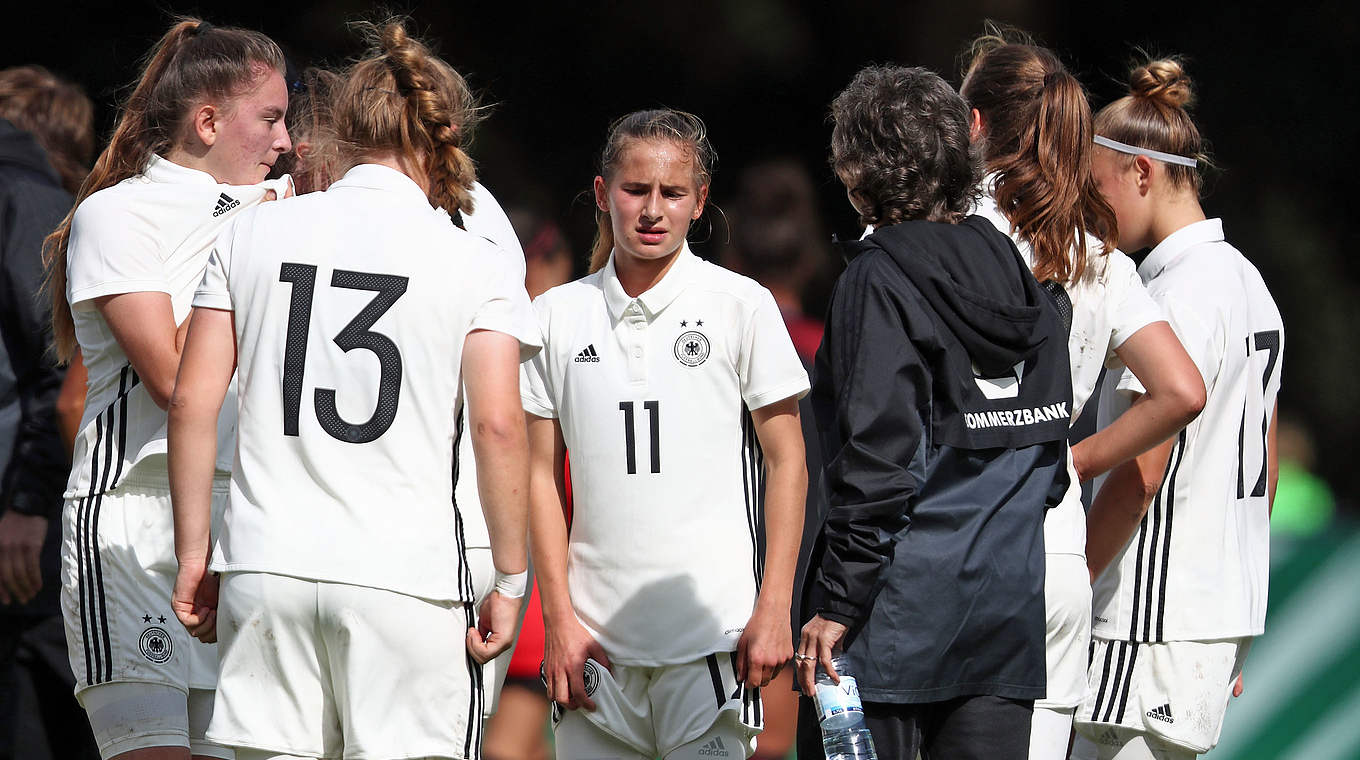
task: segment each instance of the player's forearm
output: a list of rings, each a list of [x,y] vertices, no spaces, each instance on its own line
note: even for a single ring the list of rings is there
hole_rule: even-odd
[[[1119,554],[1137,529],[1158,491],[1173,446],[1169,441],[1112,470],[1095,498],[1088,515],[1086,555],[1091,578],[1093,582]]]
[[[530,443],[529,522],[530,545],[545,625],[550,627],[558,621],[574,615],[567,583],[568,536],[565,512],[565,446],[556,420],[529,416],[528,429]]]
[[[1084,482],[1104,473],[1148,450],[1166,441],[1194,418],[1202,407],[1203,401],[1202,391],[1197,404],[1192,394],[1165,394],[1155,395],[1150,388],[1149,393],[1143,395],[1126,411],[1107,427],[1084,439],[1073,447],[1073,458],[1080,480]]]
[[[790,606],[803,525],[807,485],[806,467],[802,459],[793,460],[788,458],[778,462],[767,461],[767,474],[765,512],[766,546],[764,560],[764,571],[758,605],[774,605],[786,611]]]
[[[493,419],[483,419],[474,425],[473,444],[477,466],[478,486],[491,544],[494,565],[497,571],[506,574],[515,574],[527,570],[527,517],[528,477],[527,446],[522,413]]]
[[[192,402],[182,396],[174,396],[170,407],[168,430],[168,465],[174,524],[175,553],[180,562],[206,561],[209,550],[210,538],[212,481],[214,476],[217,442],[217,409],[202,401]]]

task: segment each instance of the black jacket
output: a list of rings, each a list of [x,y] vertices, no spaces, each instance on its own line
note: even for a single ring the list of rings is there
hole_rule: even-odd
[[[0,119],[0,515],[8,510],[49,517],[49,535],[43,558],[44,589],[36,603],[54,609],[57,581],[54,565],[60,541],[61,496],[70,466],[57,430],[55,405],[63,376],[47,351],[50,342],[49,313],[41,288],[43,277],[41,250],[43,240],[61,221],[73,203],[34,137]]]
[[[1046,507],[1056,505],[1066,485],[1065,456],[1071,394],[1065,332],[1051,300],[1039,287],[1009,239],[984,220],[972,217],[957,225],[915,221],[892,225],[848,247],[849,264],[833,295],[827,331],[817,358],[813,403],[822,437],[829,510],[813,548],[804,600],[805,618],[817,613],[850,626],[846,649],[865,700],[904,703],[940,701],[972,693],[1031,700],[1045,695],[1043,519]]]

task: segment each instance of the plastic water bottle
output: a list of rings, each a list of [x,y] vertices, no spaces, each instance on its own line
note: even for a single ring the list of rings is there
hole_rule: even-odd
[[[832,657],[832,663],[841,680],[839,684],[834,683],[824,669],[819,667],[816,674],[815,700],[818,711],[826,760],[879,760],[871,736],[866,726],[856,679],[849,672],[849,662],[842,654]]]

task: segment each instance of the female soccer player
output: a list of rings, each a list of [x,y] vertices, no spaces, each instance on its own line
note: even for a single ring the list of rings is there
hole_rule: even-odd
[[[1143,401],[1096,435],[1074,448],[1069,463],[1069,486],[1060,504],[1045,515],[1047,697],[1036,701],[1030,740],[1030,760],[1064,759],[1070,739],[1073,712],[1083,699],[1090,633],[1091,593],[1085,554],[1086,530],[1080,483],[1161,443],[1190,421],[1203,405],[1204,386],[1191,360],[1143,286],[1131,261],[1115,247],[1115,214],[1098,193],[1091,172],[1092,116],[1082,87],[1050,50],[1027,43],[1011,43],[998,33],[978,39],[960,92],[971,108],[972,131],[988,172],[977,212],[1012,237],[1033,272],[1069,308],[1068,348],[1073,390],[1072,420],[1075,424],[1104,367],[1120,371],[1126,365],[1148,390]]]
[[[1190,758],[1215,746],[1229,696],[1253,636],[1263,633],[1268,565],[1268,517],[1276,479],[1275,421],[1285,335],[1280,314],[1257,269],[1224,239],[1221,220],[1206,218],[1198,201],[1203,144],[1186,108],[1192,98],[1190,81],[1177,61],[1167,58],[1134,68],[1129,94],[1100,111],[1095,121],[1094,177],[1117,217],[1121,249],[1153,248],[1137,269],[1150,294],[1163,308],[1209,390],[1202,414],[1175,437],[1111,472],[1100,488],[1088,518],[1087,556],[1093,578],[1094,624],[1088,695],[1075,716],[1080,738],[1075,756],[1090,758]],[[1141,374],[1108,377],[1100,408],[1100,422],[1145,403],[1151,389]]]
[[[252,31],[217,27],[193,19],[178,21],[157,44],[120,117],[115,133],[79,194],[78,205],[48,241],[55,340],[59,357],[69,360],[78,345],[88,372],[86,399],[65,496],[62,604],[77,692],[105,757],[186,757],[194,755],[230,757],[230,751],[203,742],[216,680],[216,648],[194,642],[174,621],[169,599],[174,577],[171,511],[166,466],[166,409],[177,371],[193,294],[218,231],[238,213],[286,187],[259,185],[289,143],[284,121],[287,98],[281,51],[269,38]],[[229,442],[236,418],[229,410],[215,426],[216,433]],[[222,507],[226,497],[224,476],[216,481],[215,501]],[[231,459],[219,459],[214,469],[225,474]]]
[[[684,239],[691,223],[704,212],[714,155],[701,120],[685,112],[654,110],[631,113],[613,124],[593,186],[600,219],[592,275],[548,291],[535,301],[546,350],[528,366],[522,400],[531,417],[531,530],[546,631],[544,674],[550,696],[558,705],[556,732],[558,758],[691,759],[749,755],[761,722],[759,692],[792,654],[789,606],[807,480],[797,402],[809,383],[770,293],[754,282],[695,257]],[[570,533],[563,515],[563,458],[570,451],[574,510]]]
[[[344,175],[327,189],[247,214],[220,237],[200,289],[169,419],[178,572],[175,611],[193,634],[222,636],[220,684],[211,735],[246,757],[475,757],[480,734],[480,664],[509,646],[524,589],[528,452],[518,394],[518,363],[539,345],[521,277],[489,243],[450,224],[448,209],[468,209],[474,168],[460,144],[473,110],[466,84],[453,69],[393,21],[371,31],[375,48],[349,71],[331,104]],[[497,569],[496,587],[474,622],[472,578],[463,540],[464,519],[453,497],[454,450],[465,428],[478,452],[478,478]],[[220,609],[215,610],[217,577],[208,575],[211,420],[218,414],[234,365],[241,376],[240,417],[230,503],[211,567],[222,573]],[[467,382],[466,425],[460,387]]]

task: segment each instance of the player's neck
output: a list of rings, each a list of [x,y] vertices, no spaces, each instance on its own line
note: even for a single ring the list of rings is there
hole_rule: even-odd
[[[615,271],[622,289],[629,297],[636,298],[649,290],[662,280],[678,259],[682,247],[669,255],[661,258],[645,259],[615,250],[614,259]]]
[[[1154,246],[1182,228],[1207,219],[1196,197],[1189,194],[1181,194],[1173,198],[1166,200],[1153,221],[1150,231]]]

